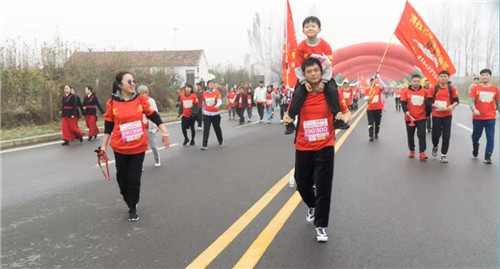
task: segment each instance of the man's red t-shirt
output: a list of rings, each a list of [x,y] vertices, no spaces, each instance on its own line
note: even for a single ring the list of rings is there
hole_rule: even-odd
[[[415,92],[409,89],[402,90],[400,94],[401,94],[401,102],[407,102],[408,111],[413,118],[417,121],[426,119],[425,107],[426,103],[426,93],[425,88],[421,88]],[[405,115],[405,121],[410,121],[409,117]]]
[[[335,146],[335,131],[333,127],[333,123],[334,117],[328,105],[324,94],[318,94],[312,93],[308,94],[300,111],[299,117],[300,121],[297,130],[296,149],[300,151],[316,151],[328,146]],[[342,111],[345,112],[349,110],[344,99],[340,91],[339,92],[339,99]]]
[[[486,89],[483,85],[479,84],[472,89],[470,93],[470,97],[475,99],[475,104],[476,108],[480,113],[479,117],[473,115],[473,119],[480,120],[490,120],[496,118],[496,107],[495,102],[499,102],[499,89],[496,85],[492,85]]]
[[[450,116],[452,115],[452,111],[444,111],[441,109],[443,108],[447,108],[451,105],[450,100],[450,96],[448,86],[445,87],[447,88],[440,88],[438,85],[438,91],[435,98],[434,103],[434,104],[438,105],[442,108],[440,109],[433,107],[432,108],[432,116],[435,117],[445,117]],[[452,86],[452,98],[458,98],[458,95],[455,87]],[[434,98],[434,93],[435,89],[431,88],[428,93],[427,97],[430,98]]]
[[[180,105],[182,105],[182,116],[185,117],[191,117],[193,108],[199,102],[197,97],[196,94],[192,93],[190,95],[186,97],[185,94],[181,95],[180,98]]]

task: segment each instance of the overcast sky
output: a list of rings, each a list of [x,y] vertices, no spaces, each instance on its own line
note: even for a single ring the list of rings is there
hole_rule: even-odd
[[[97,50],[109,49],[126,50],[205,49],[209,65],[232,63],[236,65],[243,65],[243,55],[250,51],[246,30],[251,27],[255,11],[261,14],[264,25],[269,25],[280,38],[283,34],[283,20],[285,9],[285,0],[142,0],[1,0],[2,19],[1,40],[18,37],[29,43],[37,38],[38,44],[53,38],[57,33],[63,40],[85,44]],[[329,0],[290,0],[291,7],[296,27],[300,29],[302,20],[309,15],[317,15],[322,22],[323,31],[320,35],[328,41],[334,50],[352,44],[370,41],[380,41],[387,42],[399,19],[405,4],[405,0],[384,0],[380,1],[366,0],[333,1]],[[412,4],[425,20],[431,2],[435,4],[436,0],[410,0]],[[300,31],[297,35],[298,42],[305,38]],[[281,50],[282,43],[276,45],[276,49]],[[174,28],[178,29],[175,36]],[[399,42],[394,37],[393,42]]]

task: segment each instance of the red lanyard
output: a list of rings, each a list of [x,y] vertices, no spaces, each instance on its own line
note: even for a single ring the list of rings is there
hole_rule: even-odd
[[[111,180],[110,179],[109,167],[108,162],[109,159],[107,153],[99,148],[100,149],[96,150],[97,154],[97,161],[102,173],[107,181]],[[105,163],[106,169],[106,171],[103,169],[101,161]]]

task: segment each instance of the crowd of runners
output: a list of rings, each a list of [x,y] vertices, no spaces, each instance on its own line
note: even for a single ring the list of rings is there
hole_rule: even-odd
[[[440,163],[447,163],[451,132],[453,111],[459,104],[457,89],[449,82],[450,73],[443,69],[439,74],[439,83],[434,85],[418,74],[413,75],[408,87],[396,87],[388,91],[379,81],[378,77],[371,78],[368,87],[362,87],[359,82],[344,80],[338,84],[333,78],[332,67],[334,62],[330,45],[317,35],[322,31],[320,19],[310,16],[302,22],[303,34],[308,37],[299,44],[296,53],[295,71],[298,81],[296,88],[287,88],[283,82],[278,88],[260,81],[258,88],[252,89],[247,85],[234,85],[224,93],[217,89],[215,81],[211,80],[206,83],[186,84],[179,93],[178,104],[178,115],[181,119],[181,128],[184,138],[183,147],[195,146],[196,130],[202,131],[201,150],[208,150],[209,130],[213,127],[219,147],[224,147],[223,133],[221,127],[221,109],[226,103],[229,120],[238,120],[240,125],[254,121],[272,124],[276,110],[280,110],[280,123],[287,125],[287,134],[295,132],[295,178],[298,191],[307,207],[306,220],[314,223],[316,230],[316,239],[321,242],[329,240],[326,230],[328,226],[334,165],[335,129],[346,129],[351,118],[351,112],[359,109],[358,103],[361,98],[367,101],[366,113],[368,121],[368,141],[373,142],[381,138],[382,114],[386,110],[385,101],[390,95],[394,96],[397,111],[403,111],[401,124],[406,126],[409,158],[416,158],[415,131],[418,138],[418,159],[428,160],[426,131],[431,134],[432,156],[437,158],[440,145]],[[152,148],[156,167],[161,165],[159,150],[155,138],[156,133],[161,133],[163,146],[170,147],[169,133],[160,117],[154,100],[148,96],[149,90],[146,85],[137,86],[132,74],[128,72],[120,72],[115,78],[112,97],[106,103],[105,113],[90,86],[85,87],[85,95],[83,103],[69,84],[65,86],[62,101],[62,130],[63,146],[67,146],[71,140],[83,141],[83,134],[78,127],[78,119],[81,112],[89,129],[88,140],[95,140],[99,131],[96,125],[98,109],[104,115],[105,128],[100,150],[101,154],[106,151],[109,142],[116,158],[117,179],[121,194],[129,209],[129,221],[139,220],[136,206],[139,200],[142,165],[148,145]],[[494,145],[495,125],[499,102],[499,88],[490,82],[492,71],[484,68],[469,90],[469,103],[473,128],[471,145],[473,157],[478,157],[480,149],[479,141],[484,128],[486,135],[486,145],[484,149],[484,163],[490,164]],[[252,115],[255,107],[258,115]]]

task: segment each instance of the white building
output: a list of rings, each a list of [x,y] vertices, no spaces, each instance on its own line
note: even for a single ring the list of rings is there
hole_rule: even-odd
[[[82,65],[92,63],[93,66],[100,67],[108,65],[114,62],[132,71],[135,68],[149,68],[154,72],[160,70],[170,70],[174,72],[175,76],[175,81],[177,85],[181,86],[187,83],[193,85],[203,79],[205,82],[214,78],[214,75],[210,74],[208,70],[208,65],[204,50],[167,50],[163,51],[115,51],[93,52],[76,52],[69,58],[68,62],[72,64]]]

